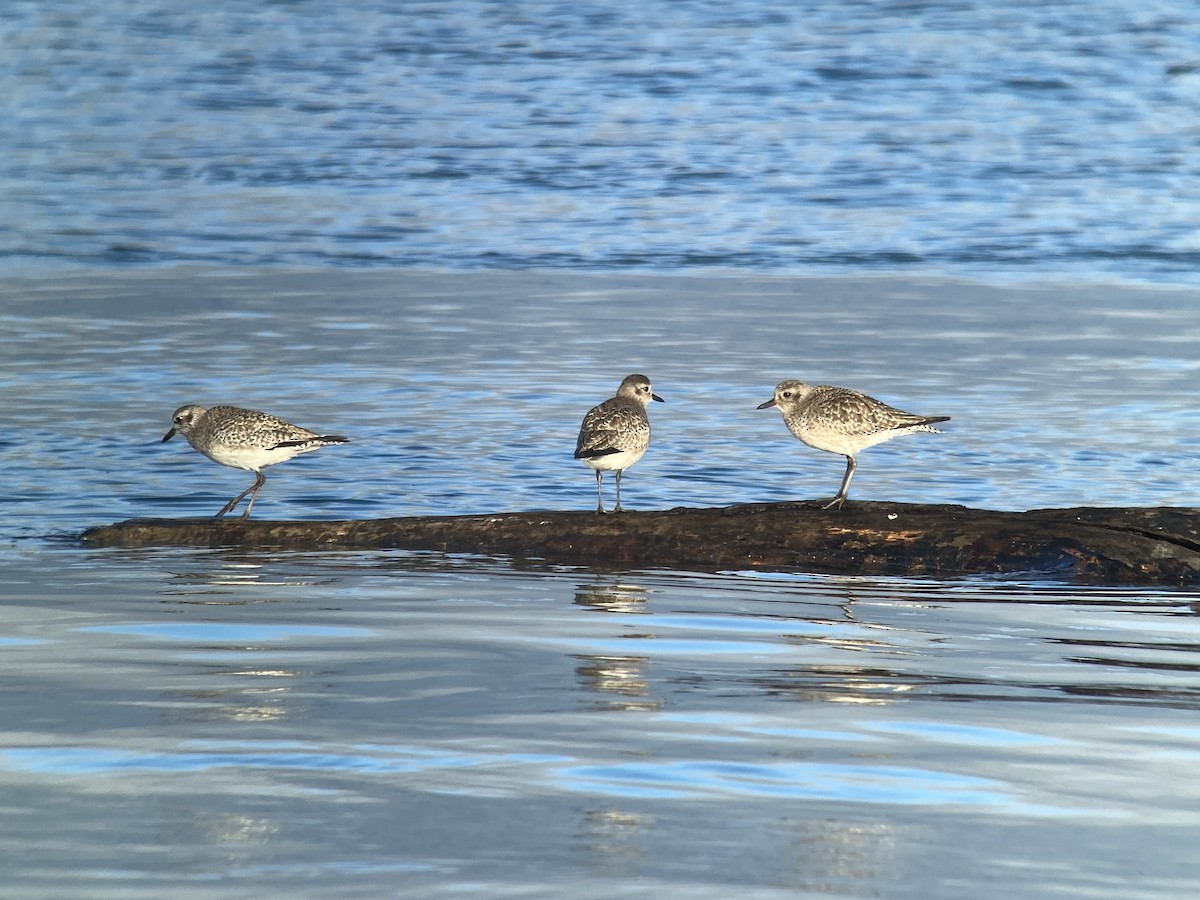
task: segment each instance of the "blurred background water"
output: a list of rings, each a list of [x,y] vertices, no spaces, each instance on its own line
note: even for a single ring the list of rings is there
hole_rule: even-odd
[[[0,87],[7,121],[0,158],[0,257],[6,264],[137,265],[172,262],[469,268],[524,267],[675,271],[717,267],[777,271],[933,271],[1008,277],[1050,274],[1193,283],[1200,250],[1196,144],[1200,128],[1200,21],[1190,3],[1110,0],[1009,4],[861,0],[783,4],[657,0],[643,3],[497,2],[216,2],[39,0],[9,4],[0,26]]]
[[[690,573],[397,552],[89,551],[76,540],[85,527],[137,516],[209,516],[251,480],[162,437],[181,402],[251,405],[353,440],[269,470],[256,518],[350,518],[592,506],[594,480],[570,455],[580,418],[633,370],[654,379],[654,445],[623,482],[625,503],[643,509],[831,496],[844,466],[790,438],[776,412],[755,410],[782,377],[848,384],[912,411],[953,416],[943,435],[919,435],[864,452],[851,497],[978,506],[1197,505],[1196,141],[1200,24],[1188,4],[750,3],[59,3],[9,3],[0,27],[0,459],[0,863],[6,897],[590,897],[1188,898],[1195,892],[1200,690],[1197,590],[1075,586],[1032,574],[931,581],[744,570]]]

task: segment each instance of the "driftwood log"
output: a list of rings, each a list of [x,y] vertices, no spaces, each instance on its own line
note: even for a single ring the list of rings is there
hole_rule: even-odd
[[[113,547],[185,546],[309,550],[350,549],[404,549],[491,555],[558,564],[607,564],[699,570],[755,569],[827,573],[955,576],[986,573],[1019,573],[1100,583],[1193,585],[1200,582],[1200,508],[1083,508],[1001,512],[946,505],[851,502],[841,511],[824,511],[816,501],[597,515],[591,512],[532,512],[351,521],[170,520],[138,519],[91,529],[81,537],[87,545]]]

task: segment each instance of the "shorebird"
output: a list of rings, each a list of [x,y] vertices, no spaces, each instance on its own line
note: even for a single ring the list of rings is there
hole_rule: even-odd
[[[641,458],[648,447],[652,435],[646,406],[652,401],[664,402],[653,391],[649,380],[645,375],[631,374],[622,381],[615,396],[589,410],[582,423],[574,456],[596,472],[597,492],[597,513],[605,513],[602,502],[602,480],[604,471],[615,471],[616,503],[613,512],[621,512],[620,489],[622,472]]]
[[[827,385],[813,386],[797,380],[785,380],[776,387],[773,398],[759,405],[758,409],[778,407],[791,434],[811,447],[845,456],[847,460],[845,475],[837,495],[824,508],[841,508],[846,500],[849,486],[856,469],[856,455],[864,449],[904,434],[919,432],[941,433],[932,425],[949,420],[949,416],[921,416],[902,411],[852,389]]]
[[[241,518],[247,518],[259,491],[265,483],[264,467],[288,460],[300,454],[317,450],[326,445],[348,442],[348,438],[336,435],[320,435],[263,412],[228,406],[215,406],[211,408],[189,404],[177,408],[172,417],[173,425],[162,439],[163,443],[181,433],[193,448],[215,462],[226,466],[256,472],[256,479],[253,485],[232,499],[215,516],[219,518],[232,510],[249,494],[250,498]]]

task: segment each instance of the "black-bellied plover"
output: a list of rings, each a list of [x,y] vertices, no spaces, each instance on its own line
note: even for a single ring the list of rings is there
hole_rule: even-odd
[[[179,407],[173,414],[173,426],[161,440],[165,442],[182,433],[193,448],[212,460],[226,466],[256,472],[256,480],[252,486],[229,501],[215,516],[219,518],[232,510],[249,494],[250,498],[242,518],[247,518],[259,491],[265,482],[263,468],[328,445],[348,442],[348,438],[336,435],[320,435],[263,412],[228,406],[204,407],[190,404]]]
[[[852,389],[825,385],[813,386],[797,380],[785,380],[776,387],[773,398],[759,405],[758,409],[778,407],[787,426],[793,435],[811,447],[846,456],[847,468],[840,488],[835,498],[823,508],[841,508],[846,499],[850,483],[856,469],[856,455],[862,450],[900,435],[917,432],[941,433],[932,424],[950,420],[948,416],[923,416],[907,413]]]
[[[621,511],[620,488],[622,472],[641,458],[648,447],[652,435],[646,406],[652,401],[664,402],[653,391],[649,380],[645,375],[631,374],[622,381],[615,396],[588,411],[582,423],[574,456],[596,472],[597,492],[597,513],[605,513],[602,502],[602,480],[604,471],[615,471],[616,503],[613,512]]]

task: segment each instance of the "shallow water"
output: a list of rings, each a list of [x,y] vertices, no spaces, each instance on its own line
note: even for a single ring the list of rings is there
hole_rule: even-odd
[[[624,374],[644,370],[667,402],[653,405],[654,447],[623,482],[633,509],[833,496],[845,466],[839,457],[806,448],[790,436],[776,411],[755,409],[784,377],[850,385],[907,410],[951,416],[944,435],[915,435],[864,452],[851,496],[1012,509],[1085,505],[1193,505],[1198,497],[1186,473],[1200,469],[1194,425],[1200,327],[1193,291],[1056,285],[1004,288],[937,279],[603,276],[543,273],[289,272],[185,269],[8,280],[0,286],[0,352],[4,352],[6,494],[17,533],[78,532],[81,515],[88,524],[145,515],[209,515],[253,480],[200,459],[180,440],[160,446],[172,409],[185,402],[262,407],[311,428],[351,435],[354,446],[330,448],[272,470],[255,512],[267,518],[344,517],[588,507],[595,483],[570,455],[584,410],[612,394]]]
[[[653,405],[654,445],[624,481],[624,500],[641,509],[829,496],[843,465],[792,440],[776,412],[754,410],[782,376],[851,384],[911,410],[953,415],[943,435],[919,435],[864,452],[851,498],[954,502],[991,507],[1193,504],[1196,298],[1191,291],[1093,285],[1000,287],[934,279],[590,276],[571,274],[180,270],[5,280],[0,286],[0,503],[0,705],[6,897],[480,896],[511,897],[1190,897],[1199,874],[1195,769],[1200,749],[1200,592],[1080,587],[1021,577],[937,580],[813,576],[802,572],[593,570],[490,558],[401,552],[339,553],[81,549],[74,539],[85,527],[135,516],[208,516],[250,480],[162,437],[174,406],[187,401],[255,405],[354,440],[271,469],[255,517],[324,518],[591,506],[594,480],[569,456],[581,415],[632,370],[646,371],[667,403]]]
[[[21,851],[6,867],[8,896],[236,896],[251,892],[311,896],[854,896],[927,897],[995,896],[1186,897],[1198,874],[1192,836],[1198,823],[1196,651],[1200,646],[1194,595],[992,583],[655,572],[520,571],[502,562],[412,554],[80,553],[53,551],[56,575],[21,587],[22,564],[6,568],[4,635],[4,845]]]

